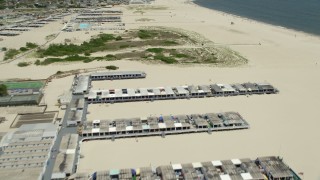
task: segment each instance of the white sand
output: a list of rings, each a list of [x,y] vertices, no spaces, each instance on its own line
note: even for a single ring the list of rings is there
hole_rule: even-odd
[[[16,67],[17,61],[0,66],[0,76],[2,80],[12,78],[45,78],[59,70],[67,70],[90,67],[106,66],[112,64],[119,66],[121,70],[138,70],[145,71],[149,76],[143,80],[131,80],[95,83],[94,87],[107,88],[170,86],[188,84],[206,84],[217,82],[227,83],[253,81],[268,81],[277,87],[281,93],[277,95],[253,96],[248,98],[244,97],[216,98],[153,102],[126,103],[110,105],[98,105],[90,106],[90,112],[89,119],[110,119],[114,118],[144,116],[151,114],[177,114],[195,112],[206,112],[237,111],[245,117],[251,125],[251,129],[239,131],[214,133],[213,135],[199,134],[172,136],[168,136],[164,139],[157,137],[139,139],[138,144],[134,139],[118,140],[114,143],[106,141],[85,142],[81,150],[86,158],[80,160],[79,171],[101,170],[111,168],[132,167],[165,164],[172,162],[187,162],[248,157],[252,158],[265,155],[280,155],[296,172],[304,172],[305,179],[320,179],[319,165],[320,157],[320,146],[318,142],[320,138],[318,114],[320,105],[319,96],[320,86],[319,82],[320,72],[320,38],[302,33],[256,22],[199,7],[189,4],[185,4],[183,0],[170,1],[166,0],[159,0],[155,3],[170,6],[168,10],[146,10],[144,15],[133,14],[133,11],[125,11],[124,19],[128,28],[136,28],[140,26],[149,25],[178,27],[200,33],[214,42],[221,44],[262,44],[257,46],[243,45],[229,45],[232,49],[236,50],[249,59],[249,65],[237,68],[216,68],[204,66],[186,66],[152,65],[129,61],[80,63],[66,64],[58,64],[42,67],[33,66],[22,68]],[[84,40],[94,33],[87,35],[83,32],[76,33],[63,33],[54,42],[62,41],[66,38],[78,37]],[[154,19],[153,23],[147,22],[135,22],[140,18],[147,18]],[[20,37],[13,42],[24,44],[29,39]],[[71,87],[66,79],[56,80],[64,82],[67,88]],[[6,39],[0,42],[7,44],[10,40]],[[236,24],[230,26],[231,21]]]

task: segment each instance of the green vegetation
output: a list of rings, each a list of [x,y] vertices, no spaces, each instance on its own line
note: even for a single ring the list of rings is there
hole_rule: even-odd
[[[106,69],[111,70],[115,70],[119,69],[119,67],[112,65],[108,65],[110,66],[106,66]]]
[[[51,64],[57,62],[69,62],[80,61],[84,61],[88,62],[90,59],[91,61],[90,57],[87,57],[76,55],[72,56],[69,56],[65,58],[46,58],[44,61],[40,62],[40,65],[46,65]]]
[[[19,50],[13,49],[9,49],[9,50],[5,52],[4,60],[6,60],[14,58],[14,57],[22,52],[24,52],[35,48],[39,46],[38,45],[34,43],[27,42],[26,45],[26,47],[20,47]],[[4,50],[3,47],[2,50]],[[4,49],[7,50],[7,48]]]
[[[2,51],[7,51],[7,48],[6,47],[2,47]]]
[[[180,58],[188,58],[189,56],[185,54],[183,54],[177,53],[179,54],[174,54],[175,57]]]
[[[162,53],[164,49],[162,48],[149,48],[145,51],[156,53]]]
[[[121,36],[118,36],[114,39],[117,41],[119,41],[123,39]]]
[[[37,52],[45,56],[54,56],[75,55],[83,53],[84,51],[93,52],[103,51],[109,49],[109,48],[105,43],[112,40],[115,40],[115,37],[111,34],[99,34],[97,38],[92,39],[88,42],[84,42],[80,45],[70,44],[52,44],[45,50],[40,50]]]
[[[180,44],[175,41],[170,40],[166,40],[162,43],[165,45],[177,45]]]
[[[83,54],[86,56],[90,56],[91,55],[90,52],[87,51]]]
[[[121,45],[119,47],[120,49],[124,49],[130,47],[130,45],[126,44]]]
[[[20,67],[25,67],[30,65],[30,63],[26,62],[19,62],[18,65]]]
[[[58,75],[63,73],[63,71],[57,71],[56,74]]]
[[[7,86],[4,84],[0,84],[0,96],[4,96],[8,95],[7,90]]]
[[[149,30],[139,30],[138,33],[138,37],[141,39],[150,39],[155,37],[156,35],[157,37],[157,33],[155,31]]]
[[[20,53],[18,50],[14,49],[9,49],[9,50],[5,52],[4,60],[12,59],[13,58]]]
[[[28,49],[33,49],[38,47],[38,45],[34,43],[28,42],[27,41],[26,46]]]
[[[25,47],[20,47],[20,49],[18,49],[22,52],[28,51],[29,50]]]
[[[109,61],[113,60],[117,60],[117,57],[115,55],[109,54],[104,57]]]
[[[171,57],[167,57],[163,55],[159,54],[161,55],[158,55],[154,56],[154,59],[157,60],[161,60],[161,61],[166,63],[169,64],[173,64],[178,62],[175,58]]]
[[[39,65],[41,65],[41,61],[39,59],[37,60],[36,60],[34,64],[38,66]]]

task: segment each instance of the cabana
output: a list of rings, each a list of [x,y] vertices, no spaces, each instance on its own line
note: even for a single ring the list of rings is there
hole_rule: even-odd
[[[213,96],[223,96],[223,90],[221,89],[222,88],[217,85],[217,84],[214,84],[210,85],[210,86]]]

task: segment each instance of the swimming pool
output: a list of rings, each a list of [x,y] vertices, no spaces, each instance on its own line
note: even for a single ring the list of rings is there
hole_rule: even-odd
[[[85,23],[81,23],[79,26],[80,29],[85,29],[89,28],[89,24]]]

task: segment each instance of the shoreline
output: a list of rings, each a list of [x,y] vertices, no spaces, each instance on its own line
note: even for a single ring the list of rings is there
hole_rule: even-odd
[[[186,0],[187,3],[185,4],[191,4],[189,5],[195,6],[199,8],[202,8],[207,10],[212,11],[219,14],[225,16],[229,16],[238,19],[244,20],[250,22],[257,23],[263,25],[271,26],[279,29],[288,31],[293,33],[300,34],[307,36],[309,36],[315,38],[320,39],[320,34],[316,34],[310,33],[300,30],[294,29],[279,25],[274,24],[261,21],[253,19],[247,17],[234,14],[215,9],[211,9],[211,8],[199,5],[194,2],[196,0]]]

